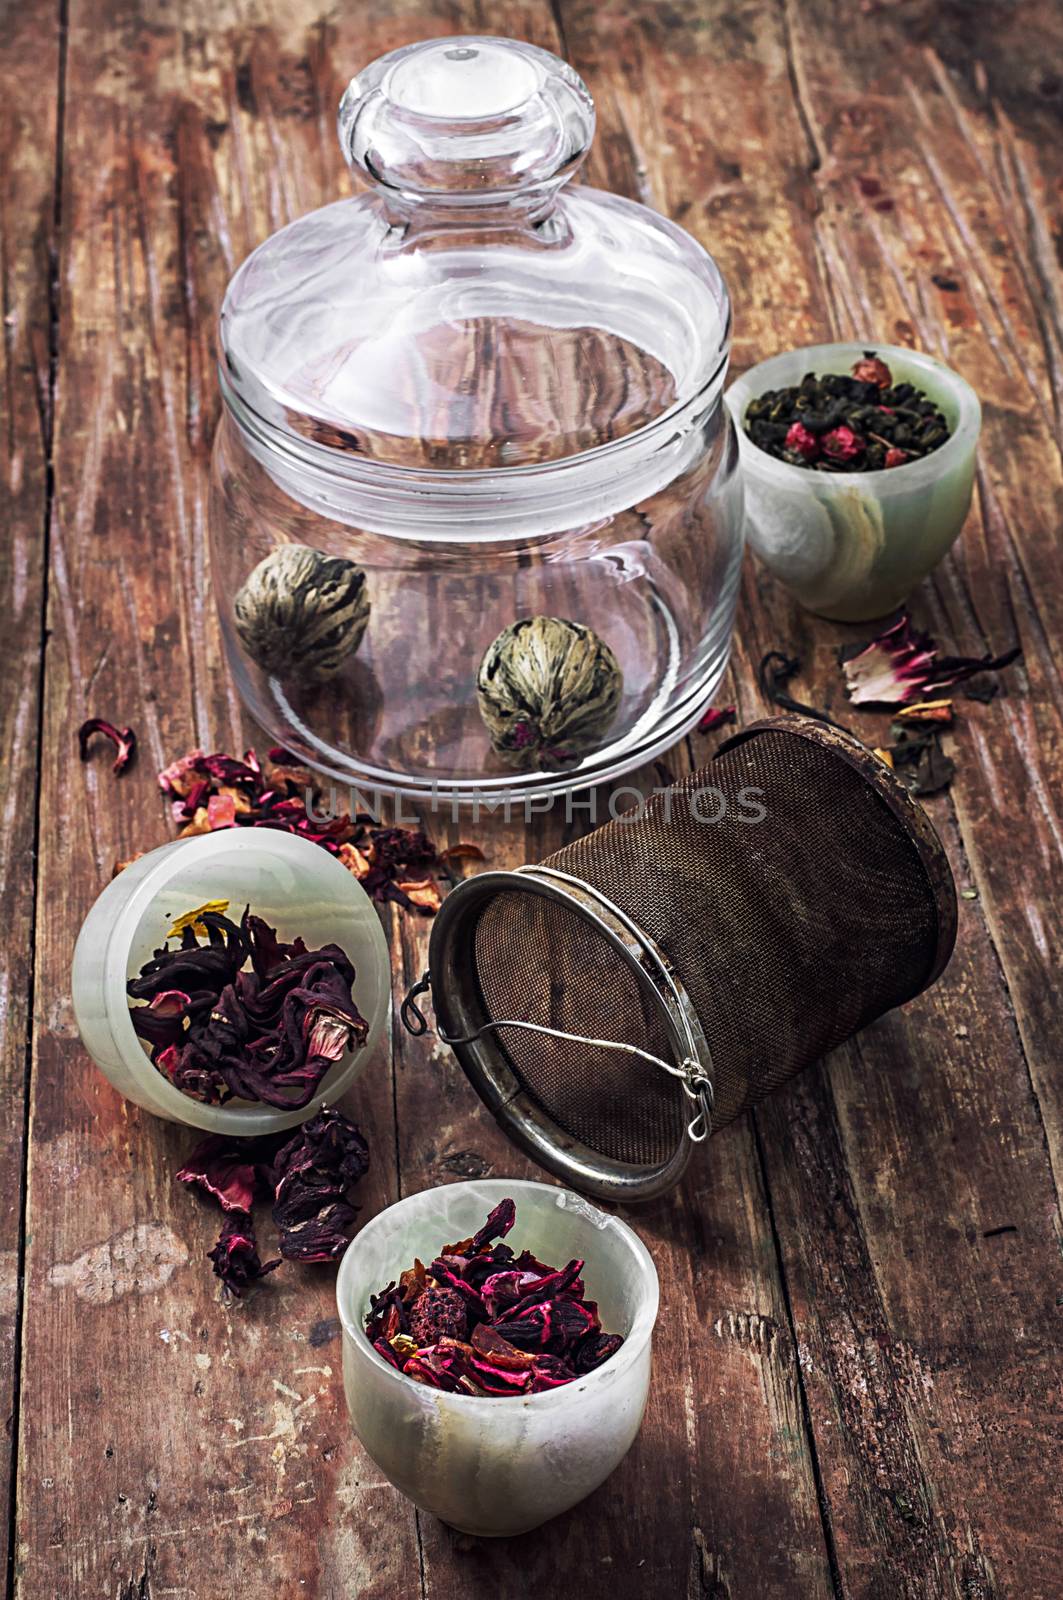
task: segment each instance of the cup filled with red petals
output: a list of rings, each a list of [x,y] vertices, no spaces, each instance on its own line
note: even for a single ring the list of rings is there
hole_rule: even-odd
[[[642,1421],[650,1378],[651,1338],[658,1308],[658,1282],[650,1254],[628,1225],[562,1188],[514,1180],[477,1180],[431,1189],[399,1201],[362,1227],[342,1259],[336,1291],[343,1332],[345,1390],[354,1428],[365,1449],[393,1484],[423,1509],[474,1537],[525,1533],[575,1504],[599,1486],[628,1452]]]
[[[880,618],[896,610],[946,553],[962,528],[971,501],[981,410],[976,394],[959,374],[924,352],[871,343],[843,343],[786,351],[756,365],[729,388],[727,398],[738,433],[749,541],[758,556],[809,610],[834,620],[859,621]]]
[[[99,1068],[124,1097],[161,1116],[218,1134],[257,1137],[295,1127],[344,1093],[366,1063],[383,1030],[389,1004],[390,978],[387,946],[375,909],[355,877],[331,855],[294,834],[266,829],[229,829],[180,840],[138,857],[110,882],[88,914],[74,950],[73,1004],[82,1041]]]

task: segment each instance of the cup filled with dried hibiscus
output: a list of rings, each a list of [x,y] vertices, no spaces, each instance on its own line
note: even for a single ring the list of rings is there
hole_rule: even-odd
[[[382,1032],[389,1004],[390,976],[386,941],[371,900],[344,864],[308,840],[274,829],[230,828],[166,844],[127,865],[100,895],[84,923],[75,948],[72,982],[75,1015],[83,1043],[101,1071],[124,1097],[159,1116],[219,1134],[254,1137],[295,1127],[344,1093],[366,1064]]]
[[[841,343],[786,351],[756,365],[732,385],[726,396],[738,434],[749,542],[763,563],[814,613],[839,621],[871,620],[893,613],[946,553],[960,533],[971,502],[981,417],[979,398],[960,375],[928,354],[895,346]]]
[[[355,1432],[384,1475],[419,1507],[473,1536],[508,1536],[528,1531],[573,1506],[597,1488],[622,1460],[638,1433],[648,1394],[652,1333],[658,1310],[658,1279],[649,1253],[630,1227],[569,1191],[544,1184],[511,1180],[481,1180],[444,1186],[410,1196],[382,1212],[358,1233],[341,1262],[336,1294],[343,1330],[345,1392]]]

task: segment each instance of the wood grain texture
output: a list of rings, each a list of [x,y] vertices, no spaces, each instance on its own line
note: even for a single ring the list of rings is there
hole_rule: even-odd
[[[0,100],[0,311],[3,352],[0,409],[0,466],[6,538],[0,572],[0,739],[5,767],[0,804],[0,909],[4,930],[0,964],[0,1169],[6,1176],[0,1210],[0,1413],[4,1420],[0,1458],[0,1560],[7,1571],[11,1452],[16,1430],[18,1347],[21,1302],[24,1136],[34,937],[34,881],[43,610],[50,494],[53,360],[52,340],[58,90],[60,79],[59,17],[54,4],[0,5],[0,79],[10,86]]]
[[[5,82],[0,213],[5,322],[4,472],[13,497],[4,655],[9,773],[4,864],[30,857],[38,763],[40,797],[26,1293],[19,1418],[19,1516],[14,1591],[22,1600],[205,1600],[410,1595],[505,1600],[534,1590],[627,1600],[1054,1598],[1061,1553],[1051,1525],[1061,1434],[1051,1378],[1058,1337],[1060,1094],[1051,964],[1059,955],[1060,623],[1061,198],[1055,157],[1063,92],[1048,63],[1060,19],[1042,4],[1002,14],[909,0],[903,6],[626,0],[443,0],[324,12],[308,1],[70,0],[57,298],[48,294],[56,134],[39,83],[60,84],[60,12],[33,0],[0,36]],[[717,1139],[676,1196],[631,1215],[658,1261],[663,1293],[654,1388],[642,1436],[616,1476],[585,1504],[539,1534],[470,1546],[399,1498],[352,1439],[343,1404],[331,1273],[290,1267],[232,1312],[220,1306],[204,1257],[218,1222],[171,1181],[193,1137],[121,1104],[79,1048],[69,1003],[73,934],[116,859],[170,836],[153,771],[192,744],[234,749],[251,738],[221,664],[205,550],[206,466],[216,420],[212,320],[230,271],[267,232],[347,189],[332,112],[349,72],[385,49],[431,34],[488,30],[564,49],[595,92],[601,128],[587,176],[674,215],[717,255],[733,291],[739,368],[785,346],[854,335],[925,346],[957,365],[988,401],[978,500],[961,544],[916,597],[916,617],[953,650],[1025,646],[995,703],[961,705],[953,789],[930,803],[966,899],[958,953],[943,982]],[[396,1030],[350,1101],[375,1154],[364,1213],[431,1182],[531,1170],[485,1116],[445,1049]],[[846,712],[833,651],[856,632],[808,617],[750,560],[727,695],[747,721],[761,711],[755,667],[780,644],[805,662],[796,691]],[[32,910],[28,879],[9,879],[3,1157],[19,1162]],[[77,765],[73,730],[90,711],[136,725],[143,757],[119,782],[103,758]],[[478,825],[492,867],[540,858],[585,824]],[[425,967],[428,924],[388,912],[396,994]],[[36,743],[48,452],[54,455],[42,749]],[[676,775],[711,752],[716,739],[695,737],[667,758]],[[52,440],[49,313],[59,307]],[[17,1208],[5,1213],[0,1252],[17,1252]]]

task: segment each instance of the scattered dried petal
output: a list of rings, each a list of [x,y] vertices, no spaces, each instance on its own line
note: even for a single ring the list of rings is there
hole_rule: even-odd
[[[254,1139],[239,1139],[218,1135],[209,1135],[198,1144],[177,1174],[178,1181],[198,1188],[216,1200],[224,1211],[250,1213],[256,1196],[262,1187],[259,1167],[262,1157],[261,1141]]]
[[[116,775],[120,775],[129,768],[135,758],[137,742],[135,732],[131,727],[119,728],[101,718],[90,718],[84,722],[78,730],[80,760],[87,761],[92,737],[98,733],[110,740],[115,747],[116,754],[112,770]]]
[[[845,649],[839,658],[844,671],[847,691],[852,702],[859,705],[893,707],[928,698],[978,673],[1001,670],[1022,654],[1019,645],[999,656],[969,657],[939,657],[936,644],[929,635],[914,630],[908,611],[902,611],[897,619],[881,634],[863,644]]]
[[[732,705],[717,708],[711,707],[704,712],[697,725],[697,731],[702,734],[736,723],[736,707]]]
[[[357,1126],[343,1114],[328,1107],[309,1120],[277,1154],[272,1171],[275,1193],[273,1218],[281,1232],[280,1245],[282,1256],[292,1260],[317,1261],[337,1259],[346,1249],[357,1210],[345,1198],[348,1190],[365,1175],[369,1164],[369,1149]]]
[[[279,1258],[263,1264],[258,1254],[253,1227],[249,1216],[234,1214],[226,1218],[217,1244],[207,1255],[213,1263],[215,1274],[221,1279],[226,1293],[238,1299],[249,1286],[281,1265]]]

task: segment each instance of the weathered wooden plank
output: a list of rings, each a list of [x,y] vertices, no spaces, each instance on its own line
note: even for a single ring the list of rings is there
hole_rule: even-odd
[[[0,573],[0,684],[0,741],[5,754],[4,795],[0,811],[0,900],[4,933],[0,963],[0,1167],[6,1175],[0,1218],[0,1410],[5,1420],[0,1449],[0,1567],[7,1569],[12,1455],[16,1424],[24,1143],[32,965],[44,573],[49,501],[48,461],[52,420],[52,300],[57,112],[60,88],[59,12],[52,0],[0,7],[0,77],[8,86],[0,106],[0,292],[3,348],[2,399],[0,406],[0,475],[5,501],[5,541]]]
[[[1049,1593],[1059,1558],[1044,1535],[1052,1493],[1050,1368],[1053,1304],[1043,1287],[1053,1274],[1058,1213],[1051,1158],[1058,1151],[1055,1058],[1042,968],[1059,932],[1046,875],[1056,863],[1059,697],[1050,649],[1059,475],[1051,424],[1056,342],[1052,278],[1043,278],[1038,213],[1015,212],[995,153],[1009,120],[881,19],[794,7],[793,76],[801,97],[818,194],[814,258],[830,314],[820,332],[921,343],[951,358],[994,403],[987,410],[981,501],[958,551],[920,595],[918,612],[948,648],[978,651],[1019,634],[1027,654],[1000,701],[986,708],[963,702],[954,742],[959,769],[950,797],[930,804],[950,839],[958,878],[977,886],[981,904],[963,903],[960,950],[944,983],[906,1016],[883,1023],[830,1068],[758,1114],[771,1197],[781,1240],[841,1582],[853,1594]],[[750,572],[742,649],[752,670],[761,650],[780,644],[807,663],[797,693],[842,709],[834,647],[856,633],[799,616],[773,584]],[[795,340],[775,322],[763,331],[762,353]],[[914,31],[921,45],[936,37],[929,14]],[[1028,173],[1038,168],[1031,144],[1022,150]],[[852,719],[867,736],[884,721]],[[1030,182],[1025,193],[1043,198],[1048,184]]]
[[[746,80],[728,101],[699,73],[697,109],[683,95],[683,67],[668,76],[676,109],[666,140],[645,77],[672,35],[686,49],[705,31],[734,72],[766,59],[744,11],[697,4],[649,17],[620,6],[599,9],[589,30],[624,72],[644,148],[668,144],[667,185],[678,191],[755,141],[736,205],[770,217],[771,257],[749,262],[759,243],[746,224],[732,235],[695,209],[683,218],[719,256],[735,295],[737,363],[819,337],[861,335],[922,344],[948,354],[996,404],[988,408],[981,504],[960,553],[927,589],[924,614],[948,648],[978,651],[1020,633],[1028,657],[1003,700],[989,709],[969,705],[954,739],[961,771],[950,800],[933,803],[942,823],[958,818],[957,875],[978,885],[997,947],[990,946],[978,907],[964,902],[965,942],[945,986],[918,1007],[925,1034],[891,1019],[842,1060],[872,1063],[889,1079],[832,1068],[829,1096],[817,1077],[757,1118],[776,1213],[843,1589],[856,1594],[1010,1592],[1009,1582],[1046,1585],[1054,1556],[1042,1540],[1051,1482],[1028,1461],[1025,1428],[1051,1430],[1047,1359],[1056,1200],[1043,1138],[1058,1150],[1051,992],[1042,965],[1059,940],[1044,875],[1056,863],[1059,699],[1053,660],[1058,462],[1050,426],[1058,360],[1058,273],[1043,244],[1056,222],[1057,200],[1041,170],[1047,96],[1020,114],[965,93],[930,50],[903,47],[894,16],[805,7],[788,9],[790,75],[806,137],[795,133],[785,107]],[[804,657],[808,698],[843,700],[832,650],[852,633],[801,615],[763,572],[749,564],[738,626],[737,697],[747,716],[760,708],[751,687],[761,653],[777,645]],[[969,1253],[997,1224],[978,1220],[999,1208],[1016,1211],[1029,1265],[1009,1257],[1003,1273],[1024,1317],[1001,1317],[1001,1295],[986,1284],[1001,1268]],[[972,1437],[975,1417],[1016,1418],[1018,1388],[1030,1412],[1010,1451],[993,1434],[991,1477]],[[896,1107],[897,1080],[919,1083],[927,1036],[940,1058],[933,1108],[923,1115],[917,1093]],[[987,1309],[940,1339],[942,1300]],[[1031,1486],[1030,1511],[1018,1510],[1003,1487],[1021,1474]],[[912,29],[920,46],[936,40],[930,7]],[[708,152],[703,109],[725,102],[736,114],[714,119]],[[999,956],[1017,1006],[1021,1044],[995,962]],[[795,1129],[807,1104],[816,1106],[813,1132],[800,1141]],[[808,168],[803,186],[790,177],[795,159]],[[635,163],[652,191],[654,162]],[[913,1209],[909,1189],[933,1194]],[[954,1172],[961,1147],[967,1182]],[[655,53],[642,48],[653,25]]]
[[[1011,1593],[1006,1544],[1017,1530],[1034,1583],[1048,1567],[1031,1534],[1043,1485],[1034,1471],[1029,1517],[1015,1530],[1022,1439],[1040,1426],[1045,1396],[1045,1213],[1052,1199],[1036,1111],[985,930],[970,907],[971,943],[945,991],[882,1029],[758,1119],[765,1193],[748,1124],[717,1140],[710,1165],[674,1202],[634,1217],[654,1246],[667,1292],[656,1387],[643,1438],[612,1484],[545,1535],[468,1553],[428,1518],[415,1521],[351,1443],[335,1375],[336,1337],[327,1282],[279,1280],[234,1317],[221,1316],[199,1261],[214,1224],[169,1191],[180,1136],[121,1108],[92,1076],[71,1035],[66,970],[72,933],[113,856],[165,836],[148,768],[192,742],[234,743],[238,716],[219,668],[202,555],[204,462],[214,414],[209,319],[231,265],[270,228],[343,188],[330,111],[348,68],[405,39],[485,22],[406,5],[333,24],[299,10],[204,15],[125,5],[75,7],[70,207],[63,277],[74,313],[65,335],[44,816],[48,836],[91,837],[93,862],[50,871],[43,889],[38,994],[48,996],[36,1069],[22,1594],[349,1594],[524,1592],[532,1578],[593,1593],[831,1593],[801,1414],[809,1405],[845,1593]],[[999,434],[1022,423],[1027,453],[1001,451],[983,485],[984,516],[926,601],[950,642],[977,647],[1015,614],[1034,662],[1034,718],[1009,702],[976,710],[959,737],[987,751],[984,779],[968,756],[943,817],[955,816],[1003,959],[1041,1104],[1047,1103],[1051,1010],[1035,961],[1055,934],[1036,874],[1055,860],[1051,790],[1055,687],[1044,646],[1058,601],[1045,539],[1051,479],[1037,482],[1036,519],[1024,521],[1046,411],[1033,396],[1055,372],[1051,329],[1039,358],[1029,327],[1047,328],[1059,308],[1028,115],[1006,95],[996,118],[911,44],[913,115],[945,182],[906,176],[898,91],[864,81],[889,52],[881,20],[836,23],[788,52],[774,16],[703,4],[664,8],[559,6],[568,48],[599,97],[604,137],[590,175],[677,214],[719,255],[736,293],[738,362],[848,326],[879,304],[894,336],[933,342],[919,211],[961,241],[987,230],[973,293],[980,310],[957,364],[1012,362]],[[367,1203],[479,1169],[523,1170],[431,1044],[397,1050],[398,1166],[389,1077],[381,1070],[355,1098],[379,1158]],[[800,616],[753,567],[747,574],[735,677],[744,712],[757,710],[751,675],[760,651],[782,641],[806,654],[810,684],[824,693],[837,631]],[[114,790],[106,770],[68,771],[75,691],[94,669],[96,689],[147,736],[144,770]],[[999,714],[1014,718],[1037,815],[1038,857],[996,819],[1023,815],[1014,754],[997,771]],[[861,201],[853,222],[835,217],[871,149],[905,177],[888,212]],[[551,849],[553,822],[528,831],[484,829],[495,865]],[[508,7],[486,25],[552,43],[552,23],[540,7]],[[1028,245],[1024,271],[1007,278],[986,206]],[[393,928],[398,980],[424,962],[425,926]],[[969,994],[980,995],[984,1044],[957,1049]],[[108,1258],[86,1253],[112,1237],[141,1265],[135,1283]],[[929,1092],[918,1068],[924,1038],[945,1058]],[[975,1333],[933,1297],[979,1308]],[[1021,1206],[1021,1223],[989,1220],[1004,1196]],[[152,1285],[151,1254],[175,1257],[167,1282]],[[1030,1261],[1013,1256],[1000,1226],[1018,1226]],[[785,1283],[774,1265],[773,1222],[784,1242]],[[850,53],[865,78],[847,90]]]
[[[289,1267],[235,1311],[222,1308],[205,1259],[218,1219],[174,1187],[173,1171],[194,1138],[124,1106],[92,1069],[75,1038],[68,970],[74,933],[115,859],[170,836],[153,771],[193,743],[239,748],[239,720],[219,664],[203,544],[207,454],[215,409],[210,320],[234,258],[293,210],[342,189],[340,154],[321,144],[315,73],[329,72],[316,13],[257,11],[253,17],[86,3],[72,8],[61,277],[65,301],[56,448],[56,507],[46,691],[42,831],[52,842],[41,879],[25,1361],[18,1592],[30,1597],[180,1594],[185,1599],[315,1592],[321,1540],[343,1551],[343,1591],[384,1598],[419,1583],[412,1514],[353,1450],[340,1384],[332,1273]],[[392,1096],[385,1053],[354,1100],[375,1154],[362,1202],[373,1212],[395,1195]],[[117,782],[104,761],[78,766],[72,733],[85,709],[132,722],[142,739],[140,766]],[[331,78],[320,88],[330,121],[337,86]],[[341,55],[362,56],[352,36]]]
[[[472,1552],[431,1518],[419,1517],[428,1596],[490,1595],[509,1600],[533,1590],[581,1583],[593,1594],[639,1597],[649,1594],[826,1595],[833,1594],[797,1381],[797,1354],[790,1335],[751,1126],[744,1124],[723,1135],[680,1193],[650,1207],[631,1207],[624,1213],[650,1247],[661,1278],[662,1306],[655,1342],[655,1377],[644,1427],[628,1459],[597,1493],[539,1534],[498,1545],[480,1541]],[[395,1037],[400,1181],[404,1192],[470,1175],[544,1177],[506,1139],[482,1109],[449,1051],[434,1040]],[[548,853],[585,824],[566,827],[561,806],[529,835],[518,827],[490,829],[490,868],[500,868]],[[401,975],[410,982],[426,964],[426,939],[407,926]],[[631,779],[648,793],[660,775],[649,770]],[[689,760],[681,749],[671,756],[677,774]],[[601,820],[608,816],[605,792],[599,796]]]

